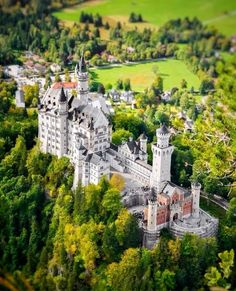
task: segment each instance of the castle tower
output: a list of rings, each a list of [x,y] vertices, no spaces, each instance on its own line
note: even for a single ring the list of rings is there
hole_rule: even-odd
[[[67,121],[68,113],[67,98],[64,91],[63,87],[62,86],[60,93],[58,101],[59,107],[59,117],[58,115],[60,129],[58,133],[60,138],[59,137],[60,143],[58,152],[58,156],[61,157],[65,154],[67,153],[67,140],[68,136],[67,131]]]
[[[199,210],[200,194],[201,184],[197,182],[193,182],[191,185],[192,199],[192,216],[197,219],[198,217],[199,219]]]
[[[79,182],[80,181],[82,180],[82,165],[83,153],[85,149],[85,148],[82,144],[81,140],[78,140],[76,145],[75,148],[75,158],[76,156],[75,164],[74,168],[75,167],[73,183],[73,187],[74,191],[78,186]]]
[[[78,89],[78,98],[86,103],[88,102],[88,94],[89,90],[88,79],[88,73],[85,61],[83,54],[75,68],[75,76],[77,76],[78,82],[77,91]]]
[[[157,223],[157,200],[154,189],[152,187],[148,200],[148,210],[147,227],[147,231],[150,232],[154,232],[156,231]]]
[[[146,137],[145,133],[142,133],[139,138],[140,144],[140,148],[143,152],[147,153],[147,135]]]
[[[154,187],[157,191],[157,193],[161,192],[162,189],[165,183],[166,182],[171,180],[170,176],[171,162],[171,158],[174,147],[170,145],[169,144],[170,133],[168,129],[164,123],[156,132],[157,138],[157,143],[152,145],[153,159],[153,163],[151,179],[150,183],[152,187]]]

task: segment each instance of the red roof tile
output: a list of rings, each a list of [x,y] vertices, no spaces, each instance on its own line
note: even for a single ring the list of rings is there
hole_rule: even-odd
[[[58,83],[54,83],[52,87],[54,89],[58,89],[62,87],[66,89],[71,89],[76,88],[77,84],[77,82],[56,82]]]

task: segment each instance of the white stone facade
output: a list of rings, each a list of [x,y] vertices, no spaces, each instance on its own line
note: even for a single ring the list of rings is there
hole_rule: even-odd
[[[75,168],[73,186],[75,190],[79,183],[83,185],[98,184],[103,175],[109,178],[111,171],[116,171],[125,176],[130,175],[132,179],[131,185],[138,184],[138,188],[126,187],[122,200],[127,207],[141,206],[143,219],[144,245],[149,248],[153,246],[159,237],[161,228],[168,227],[176,235],[182,236],[184,232],[192,232],[205,236],[214,234],[217,229],[217,221],[207,214],[203,213],[199,206],[201,184],[193,183],[191,191],[187,191],[171,182],[171,158],[174,148],[169,142],[170,132],[164,124],[156,131],[157,142],[152,145],[153,157],[152,166],[147,163],[147,138],[144,133],[135,141],[131,139],[118,146],[111,144],[112,128],[110,120],[111,109],[102,96],[90,94],[88,83],[88,74],[83,56],[75,70],[75,76],[79,82],[57,83],[47,90],[44,96],[39,99],[38,110],[40,147],[42,152],[52,154],[60,157],[67,156]]]
[[[110,163],[107,161],[105,153],[110,146],[111,132],[111,125],[108,118],[109,110],[106,105],[105,101],[98,97],[96,98],[90,96],[88,89],[88,74],[85,63],[82,57],[75,71],[78,81],[77,86],[72,86],[71,83],[64,83],[56,84],[47,90],[44,96],[39,101],[38,109],[39,113],[39,139],[42,152],[46,153],[50,153],[59,157],[68,156],[75,169],[74,181],[73,185],[75,189],[80,181],[84,185],[91,183],[97,184],[103,175],[109,177],[110,173]]]

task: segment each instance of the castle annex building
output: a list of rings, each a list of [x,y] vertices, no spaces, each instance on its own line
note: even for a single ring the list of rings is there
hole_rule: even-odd
[[[203,237],[213,235],[217,232],[218,221],[199,208],[200,190],[200,183],[193,183],[191,191],[187,191],[171,182],[171,158],[174,148],[169,142],[170,132],[164,124],[156,132],[158,142],[152,145],[153,157],[152,166],[147,163],[147,138],[145,134],[141,135],[137,141],[131,139],[119,146],[111,144],[112,126],[110,120],[112,108],[102,95],[89,92],[88,75],[85,61],[82,56],[75,69],[76,82],[62,83],[55,83],[48,89],[43,97],[39,99],[38,109],[39,127],[39,136],[41,151],[45,153],[50,153],[59,157],[65,156],[69,158],[75,169],[73,185],[74,190],[80,182],[84,185],[97,184],[103,175],[109,178],[112,172],[117,172],[126,178],[126,187],[122,194],[122,201],[131,212],[138,211],[141,216],[140,225],[143,230],[143,244],[150,249],[158,239],[162,228],[168,227],[174,235],[181,237],[187,232],[195,233]]]

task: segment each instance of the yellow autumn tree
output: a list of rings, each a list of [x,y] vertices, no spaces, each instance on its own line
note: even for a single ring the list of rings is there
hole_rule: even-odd
[[[113,174],[110,180],[110,183],[112,187],[118,189],[116,190],[122,191],[124,187],[125,183],[125,181],[123,177],[121,175],[117,174]]]

